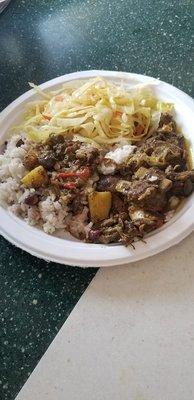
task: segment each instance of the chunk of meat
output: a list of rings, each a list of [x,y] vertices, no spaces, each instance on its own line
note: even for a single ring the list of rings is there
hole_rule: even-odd
[[[80,201],[80,196],[76,196],[72,198],[72,201],[70,206],[71,210],[74,213],[72,214],[76,214],[81,213],[84,207],[84,206]]]
[[[168,113],[162,113],[160,119],[159,123],[159,127],[163,127],[161,126],[166,125],[172,122],[175,124],[172,114]]]
[[[119,193],[121,193],[126,196],[128,203],[135,204],[144,208],[151,211],[162,211],[167,203],[167,198],[166,193],[170,189],[171,185],[164,185],[165,187],[160,186],[163,179],[152,183],[147,178],[143,180],[135,180],[130,182],[128,181],[121,181],[117,184],[116,189]]]
[[[141,167],[135,172],[134,177],[137,179],[144,179],[144,177],[145,177],[148,172],[149,174],[149,169],[144,167]]]
[[[176,171],[172,166],[168,166],[165,171],[166,177],[172,180],[173,181],[175,180],[184,181],[188,179],[188,177],[190,178],[193,183],[194,181],[194,169],[185,171],[177,172]]]
[[[142,166],[146,167],[149,166],[157,166],[161,168],[164,168],[170,164],[172,165],[181,164],[179,165],[185,164],[185,146],[184,137],[181,135],[173,133],[166,133],[158,131],[153,137],[149,138],[143,142],[143,144],[139,146],[136,152],[130,158],[128,162],[128,166],[134,171],[135,171]]]
[[[116,214],[119,213],[127,212],[127,205],[123,198],[117,193],[114,193],[112,196],[112,204],[111,211],[114,215],[115,212]]]
[[[71,153],[72,154],[76,154],[76,152],[80,147],[81,146],[80,142],[72,141],[67,141],[66,145],[65,154],[68,155]]]
[[[90,163],[94,161],[99,155],[99,152],[97,148],[90,146],[83,146],[83,145],[77,150],[76,151],[76,158],[80,160],[85,163]]]
[[[23,163],[26,168],[26,169],[31,170],[38,166],[39,164],[38,156],[37,152],[33,149],[30,149],[25,156],[24,159]]]
[[[66,152],[66,143],[59,143],[55,145],[52,150],[53,155],[56,159],[56,160],[60,161],[64,159]],[[73,153],[70,154],[73,155],[73,159],[75,157]]]
[[[138,228],[134,223],[127,220],[125,221],[124,222],[124,235],[122,237],[122,243],[126,245],[132,244],[135,238],[142,238],[143,236],[141,232],[140,232]]]
[[[165,171],[167,178],[171,180],[172,181],[172,185],[171,194],[177,196],[186,197],[190,195],[193,192],[194,188],[194,170],[179,172],[175,172],[173,168],[170,165]]]
[[[113,226],[118,223],[118,216],[116,215],[114,216],[113,216],[110,218],[108,218],[101,222],[100,227],[102,228],[106,228],[112,226]]]
[[[175,181],[173,184],[173,188],[172,193],[175,195],[177,195],[185,197],[189,196],[193,191],[194,187],[192,182],[189,178],[185,181]]]
[[[138,201],[139,196],[140,196],[149,188],[151,193],[153,190],[154,194],[155,194],[157,190],[157,186],[154,186],[150,184],[151,183],[145,181],[141,181],[135,180],[131,182],[129,181],[121,180],[117,183],[116,187],[116,191],[125,195],[132,201]]]
[[[76,158],[75,154],[76,150],[80,148],[81,144],[79,141],[75,141],[75,142],[70,139],[67,138],[62,135],[52,135],[45,143],[42,150],[43,150],[44,156],[45,158],[48,152],[48,154],[49,158],[52,153],[52,156],[58,161],[64,160],[65,156],[67,160],[76,160]]]
[[[185,139],[183,135],[179,133],[170,132],[166,132],[159,130],[156,133],[158,139],[164,141],[162,142],[167,142],[175,145],[179,147],[183,150],[185,149]]]
[[[53,152],[49,152],[44,154],[41,154],[38,158],[39,164],[43,166],[46,170],[51,170],[53,169],[55,164],[56,164],[56,160],[57,161],[55,157],[52,153]]]
[[[163,171],[158,168],[152,167],[148,169],[149,168],[140,167],[135,174],[135,178],[137,178],[140,180],[145,180],[149,182],[150,183],[157,184],[160,191],[165,192],[169,191],[170,190],[172,186],[172,182],[170,179],[166,178],[164,171]]]
[[[109,175],[111,176],[101,176],[98,182],[97,183],[97,190],[100,191],[106,191],[115,192],[115,189],[116,185],[120,179],[121,178],[119,178],[115,176]]]
[[[72,162],[77,160],[76,153],[79,149],[81,145],[81,143],[79,142],[68,141],[66,144],[65,152],[64,153],[66,161],[71,163]],[[78,163],[81,164],[82,166],[82,163]]]
[[[140,237],[142,236],[137,227],[130,221],[127,213],[120,213],[113,216],[101,222],[96,224],[93,226],[89,235],[89,241],[96,243],[96,242],[106,244],[117,242],[122,243],[126,245],[131,244],[134,240],[135,237]]]
[[[138,150],[135,154],[130,157],[128,161],[128,166],[130,170],[134,172],[141,167],[144,166],[146,167],[149,166],[149,157],[146,153],[141,151],[142,150]]]
[[[103,230],[103,232],[99,237],[99,243],[106,244],[112,243],[115,242],[119,242],[120,238],[120,233],[119,235],[120,226],[118,225],[116,225],[112,227],[109,227]]]
[[[176,131],[176,124],[173,118],[172,114],[166,113],[162,113],[159,124],[159,128],[160,128],[165,131],[169,132]]]
[[[125,164],[121,164],[123,165],[120,165],[118,171],[120,176],[121,175],[123,177],[125,177],[125,179],[130,180],[133,174],[133,173],[130,166]]]
[[[174,144],[173,143],[160,141],[158,139],[158,141],[148,161],[149,165],[154,166],[164,167],[169,164],[174,165],[178,163],[182,162],[183,156],[183,150],[179,147]]]
[[[73,141],[72,138],[69,138],[62,135],[53,135],[43,144],[45,145],[40,146],[38,151],[40,160],[41,160],[41,166],[43,163],[45,168],[50,170],[54,167],[55,163],[59,161],[63,163],[63,167],[72,167],[72,165],[81,166],[88,164],[91,165],[95,162],[99,155],[98,149],[90,145],[81,143],[80,141]]]
[[[153,215],[155,214],[145,211],[144,209],[138,208],[134,206],[130,206],[129,209],[129,215],[132,221],[138,228],[141,234],[142,233],[149,232],[161,226],[164,222],[161,216]]]
[[[51,135],[47,140],[45,143],[45,144],[51,146],[49,147],[53,147],[55,144],[62,143],[64,142],[65,138],[63,135],[59,134],[60,135]]]
[[[171,132],[165,132],[159,129],[158,129],[155,134],[155,135],[147,139],[141,146],[142,149],[147,149],[145,148],[151,147],[153,150],[158,140],[161,141],[168,143],[173,144],[181,148],[182,149],[184,149],[185,144],[185,140],[183,135],[179,133]]]
[[[101,243],[106,244],[114,242],[118,242],[120,238],[120,234],[122,230],[123,224],[121,220],[120,221],[118,217],[119,216],[115,215],[114,216],[106,219],[93,225],[92,229],[95,231],[97,230],[98,232],[98,242]]]
[[[156,167],[147,168],[143,167],[140,167],[135,173],[133,178],[140,180],[145,180],[145,179],[151,183],[159,184],[158,183],[158,182],[166,178],[164,171],[163,171]]]
[[[175,165],[183,162],[183,157],[184,153],[182,149],[175,145],[170,143],[164,143],[163,141],[155,140],[155,146],[151,147],[152,146],[147,146],[147,148],[144,148],[145,153],[141,150],[139,150],[129,159],[128,164],[133,171],[135,171],[142,166],[157,166],[161,168],[165,168],[169,164]]]
[[[112,220],[111,222],[111,226],[109,220],[105,227],[104,225],[101,229],[101,234],[99,238],[99,242],[105,244],[116,242],[119,242],[128,245],[132,243],[136,237],[141,237],[141,234],[138,229],[134,224],[127,220],[123,220],[119,217],[118,217],[114,220],[114,224]],[[104,224],[105,226],[105,222],[104,220]]]

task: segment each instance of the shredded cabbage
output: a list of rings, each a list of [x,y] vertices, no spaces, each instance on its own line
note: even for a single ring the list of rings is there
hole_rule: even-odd
[[[61,134],[65,135],[74,134],[80,140],[90,143],[96,143],[97,146],[105,144],[115,144],[124,142],[127,143],[134,143],[151,134],[157,127],[161,112],[172,111],[173,104],[159,101],[154,95],[152,90],[149,86],[141,85],[131,89],[127,89],[122,86],[117,85],[100,77],[96,77],[87,81],[86,83],[80,82],[64,84],[61,88],[52,92],[44,92],[37,86],[31,83],[30,85],[43,99],[28,103],[25,117],[23,122],[17,129],[21,130],[32,140],[38,142],[44,141],[52,134],[56,135]]]

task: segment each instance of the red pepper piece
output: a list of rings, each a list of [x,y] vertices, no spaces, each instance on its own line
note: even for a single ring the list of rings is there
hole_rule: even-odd
[[[63,187],[63,188],[69,190],[73,190],[77,188],[75,187],[77,187],[75,182],[68,182],[64,184]]]
[[[79,170],[74,172],[73,171],[67,172],[60,172],[55,176],[58,178],[67,179],[65,178],[74,177],[78,177],[86,180],[91,176],[91,172],[89,168],[88,167],[84,167]]]
[[[65,179],[71,177],[77,177],[77,174],[74,172],[59,172],[58,174],[57,172],[56,178],[60,178]]]
[[[78,171],[77,172],[78,175],[77,176],[83,179],[89,179],[89,178],[91,175],[91,171],[88,167],[84,167],[82,168]]]

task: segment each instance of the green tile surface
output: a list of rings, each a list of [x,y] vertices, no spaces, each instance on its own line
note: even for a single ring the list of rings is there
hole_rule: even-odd
[[[28,377],[66,319],[95,274],[97,269],[81,269],[77,267],[62,266],[58,264],[45,262],[15,248],[1,237],[0,242],[1,251],[0,256],[0,365],[0,398],[1,400],[14,398],[19,389]]]
[[[28,89],[28,81],[41,83],[57,76],[78,70],[97,69],[105,69],[129,71],[154,76],[173,84],[189,94],[194,95],[192,76],[193,70],[193,40],[194,36],[192,20],[193,1],[187,0],[162,1],[154,0],[127,0],[123,1],[91,0],[12,0],[9,6],[0,16],[0,110]],[[52,263],[47,263],[33,257],[9,244],[2,238],[0,242],[0,385],[0,399],[12,400],[31,372],[95,274],[96,270],[65,267]]]

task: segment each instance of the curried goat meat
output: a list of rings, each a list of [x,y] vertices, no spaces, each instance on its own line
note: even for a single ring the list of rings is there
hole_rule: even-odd
[[[159,129],[154,136],[147,139],[137,148],[135,153],[131,156],[128,162],[128,167],[131,167],[132,170],[135,171],[142,166],[157,166],[163,169],[170,164],[175,166],[177,164],[181,165],[186,164],[185,155],[185,141],[183,136],[177,133],[171,132],[166,132]]]
[[[52,152],[47,152],[46,154],[42,153],[38,159],[40,165],[41,165],[47,170],[52,170],[54,166],[55,165],[57,160],[56,160],[55,156],[53,156]]]
[[[106,191],[115,192],[115,189],[116,185],[120,179],[119,177],[113,176],[112,175],[106,176],[102,175],[97,183],[97,190],[100,191]]]
[[[124,214],[122,215],[118,215],[108,219],[102,222],[100,227],[99,228],[99,229],[101,233],[98,238],[99,243],[108,244],[108,243],[119,242],[128,245],[132,243],[136,237],[142,237],[142,236],[137,227],[131,222],[127,219],[126,220],[127,216],[128,215]]]
[[[159,128],[160,128],[164,131],[166,130],[168,132],[176,131],[176,124],[173,118],[172,114],[166,113],[162,113],[159,124]]]
[[[150,232],[151,231],[163,225],[164,222],[162,217],[160,216],[162,215],[155,215],[142,209],[138,208],[135,206],[130,206],[129,209],[129,215],[134,225],[138,227],[140,233]]]
[[[32,147],[27,153],[24,158],[24,159],[23,163],[25,167],[29,170],[31,170],[38,166],[39,165],[38,156],[37,152],[36,152]]]
[[[113,214],[116,213],[122,213],[127,212],[127,208],[128,206],[124,198],[117,193],[113,193],[112,198],[112,206],[111,211]]]
[[[150,166],[157,166],[163,168],[170,164],[175,165],[183,162],[184,150],[176,144],[170,141],[166,140],[161,140],[160,137],[152,137],[154,138],[147,139],[143,145],[139,149],[134,156],[134,159],[138,159],[140,155],[140,161],[141,165],[143,159],[144,163]],[[133,161],[133,157],[129,161],[129,162]]]
[[[155,147],[149,159],[149,165],[154,166],[164,167],[169,164],[174,165],[175,165],[182,162],[183,156],[183,150],[179,147],[172,143],[167,141],[165,142],[159,140],[155,142]]]
[[[90,146],[83,146],[83,145],[78,149],[77,149],[75,154],[77,159],[83,162],[84,163],[89,163],[94,162],[99,155],[99,152],[97,148]]]
[[[145,210],[156,211],[162,211],[165,207],[167,203],[167,192],[171,189],[172,185],[171,180],[166,178],[164,172],[154,168],[146,169],[141,167],[142,175],[138,175],[138,171],[136,172],[135,179],[130,182],[128,181],[120,180],[116,186],[116,190],[120,193],[126,196],[127,200],[129,204],[135,204],[145,208]]]
[[[194,189],[194,170],[185,171],[181,172],[175,172],[171,165],[165,171],[167,178],[171,180],[172,182],[172,186],[171,193],[172,195],[186,197],[190,195]]]
[[[112,243],[115,242],[119,242],[120,238],[120,233],[119,235],[120,226],[118,225],[116,225],[112,227],[109,227],[103,230],[103,232],[99,237],[99,243],[106,244]]]

